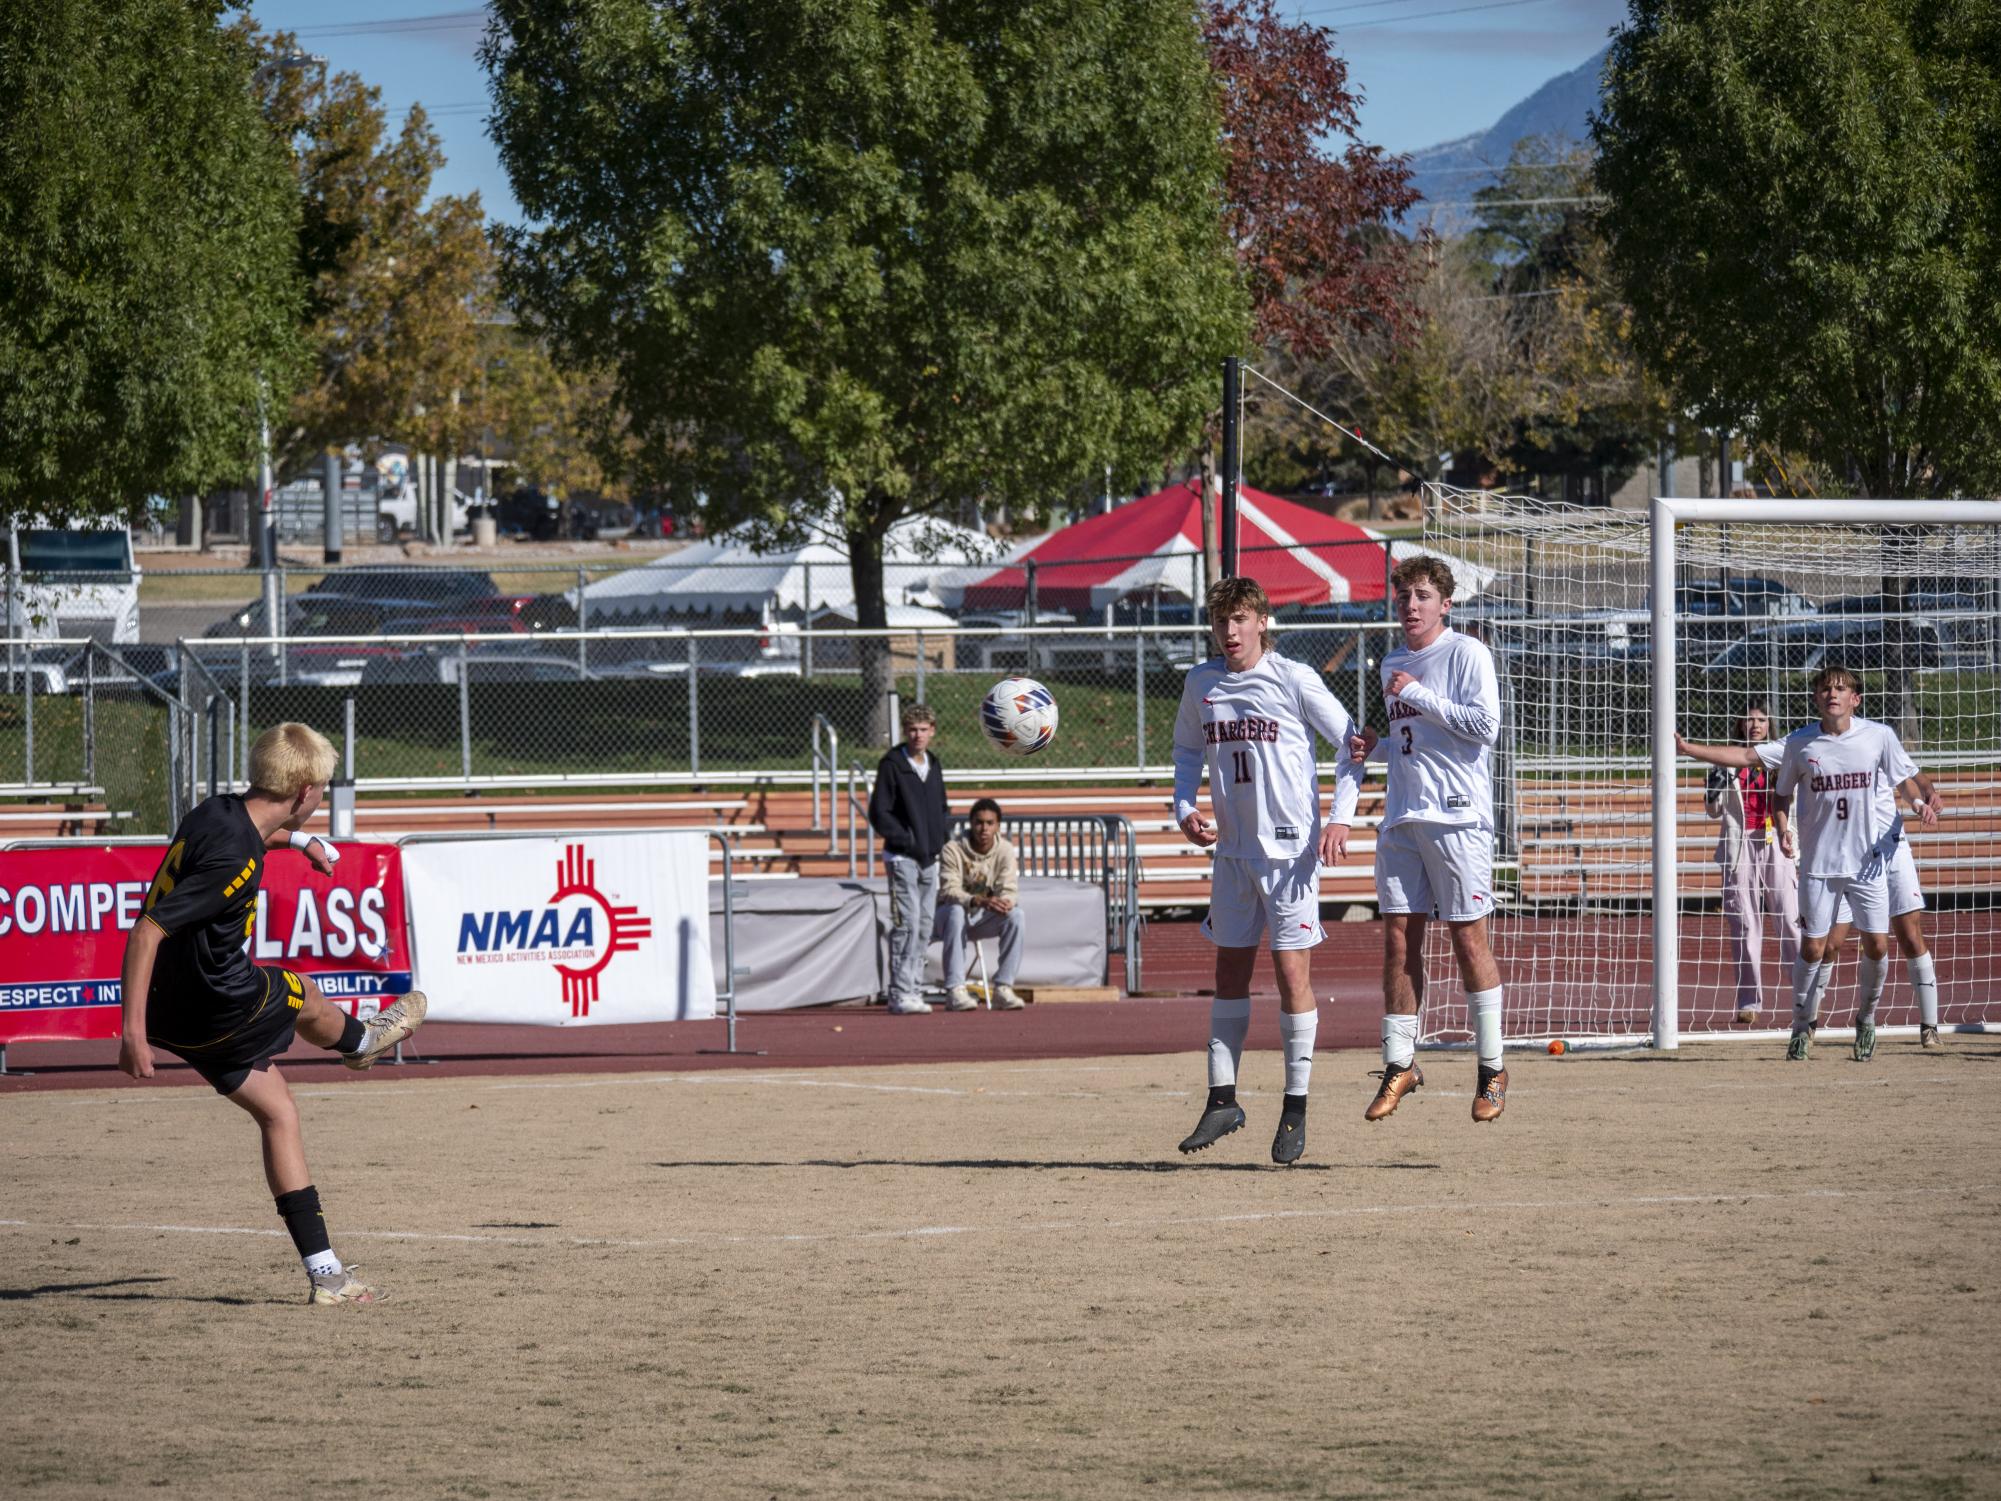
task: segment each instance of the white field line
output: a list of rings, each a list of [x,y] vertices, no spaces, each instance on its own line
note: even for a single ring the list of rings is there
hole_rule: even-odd
[[[1073,1220],[981,1225],[922,1225],[869,1231],[748,1234],[718,1233],[660,1238],[534,1237],[424,1231],[342,1229],[342,1239],[569,1248],[667,1249],[696,1246],[773,1246],[935,1239],[972,1235],[1008,1236],[1112,1230],[1152,1231],[1253,1223],[1489,1215],[1506,1212],[1590,1211],[1620,1213],[1635,1209],[1698,1205],[1745,1207],[1780,1203],[1833,1202],[1970,1196],[1994,1192],[2001,1184],[1974,1184],[1875,1192],[1828,1188],[1783,1192],[1696,1190],[1613,1197],[1428,1202],[1313,1209],[1246,1211],[1213,1215],[1122,1218],[1093,1222]],[[108,1233],[281,1236],[287,1232],[277,1228],[139,1223],[47,1222],[0,1219],[0,1229]]]

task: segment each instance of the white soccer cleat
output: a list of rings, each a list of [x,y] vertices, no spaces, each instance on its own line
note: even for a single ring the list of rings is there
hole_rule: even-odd
[[[414,990],[368,1021],[363,1045],[353,1053],[343,1057],[344,1066],[358,1071],[370,1068],[376,1060],[402,1043],[422,1025],[427,1013],[427,997],[423,991]]]
[[[384,1301],[387,1295],[383,1290],[363,1282],[356,1276],[357,1267],[348,1266],[340,1272],[326,1276],[310,1274],[309,1306],[329,1306],[343,1304],[370,1305]]]

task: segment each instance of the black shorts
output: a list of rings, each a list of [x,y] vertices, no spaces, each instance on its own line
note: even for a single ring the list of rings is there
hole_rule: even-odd
[[[148,1042],[183,1059],[222,1095],[234,1094],[254,1071],[265,1069],[290,1047],[305,995],[304,983],[296,973],[274,966],[256,966],[263,981],[262,995],[250,1008],[203,1009],[201,996],[152,997],[148,1009]],[[201,1043],[185,1039],[206,1034],[210,1040]]]

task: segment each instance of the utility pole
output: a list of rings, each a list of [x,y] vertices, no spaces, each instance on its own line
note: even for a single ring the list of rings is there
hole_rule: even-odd
[[[1238,495],[1241,465],[1240,407],[1241,403],[1241,374],[1239,357],[1231,356],[1224,360],[1223,421],[1220,563],[1222,578],[1235,578],[1238,574]]]

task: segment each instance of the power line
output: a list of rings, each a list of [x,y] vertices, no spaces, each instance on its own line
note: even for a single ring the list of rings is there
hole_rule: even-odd
[[[300,37],[342,37],[468,29],[475,23],[483,25],[488,18],[487,9],[483,8],[434,13],[383,20],[337,23],[298,28],[294,34]]]
[[[1249,374],[1354,441],[1387,463],[1414,474],[1422,472],[1416,467],[1392,457],[1354,431],[1312,405],[1300,396],[1267,377],[1246,363],[1242,368],[1245,374]]]
[[[1348,32],[1358,32],[1369,26],[1400,26],[1412,20],[1436,20],[1441,16],[1471,16],[1475,10],[1514,10],[1520,6],[1547,6],[1550,0],[1487,0],[1486,6],[1460,6],[1454,10],[1423,10],[1414,16],[1382,16],[1377,20],[1360,20],[1336,29]]]

